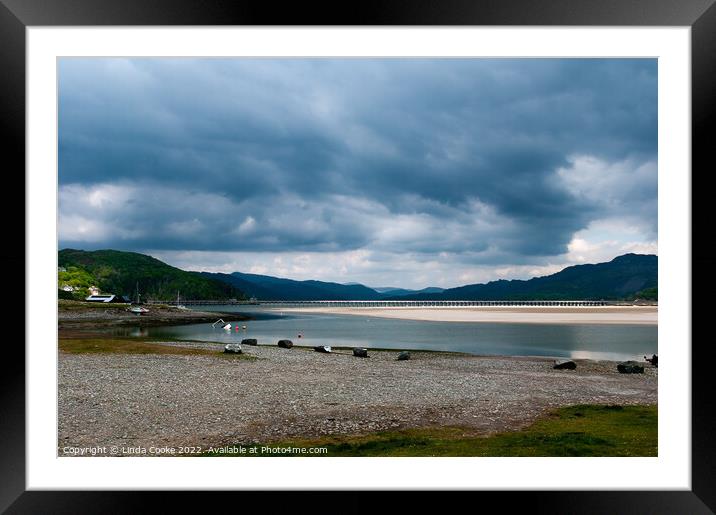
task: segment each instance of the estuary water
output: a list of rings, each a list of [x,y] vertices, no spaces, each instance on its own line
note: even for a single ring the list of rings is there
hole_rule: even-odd
[[[196,306],[197,310],[241,313],[251,316],[252,320],[231,322],[232,328],[228,331],[221,328],[221,324],[197,324],[121,330],[122,334],[205,341],[222,343],[239,342],[244,338],[256,338],[260,344],[275,345],[279,339],[291,339],[295,345],[310,346],[324,345],[374,348],[451,351],[480,355],[506,355],[562,357],[566,358],[615,360],[638,359],[658,353],[658,329],[657,325],[565,324],[545,324],[417,321],[347,315],[283,312],[271,310],[258,306]]]

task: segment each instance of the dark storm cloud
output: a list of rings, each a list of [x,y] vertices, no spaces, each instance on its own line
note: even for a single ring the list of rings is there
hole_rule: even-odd
[[[103,247],[214,250],[300,250],[337,251],[368,247],[387,251],[454,252],[487,262],[496,257],[519,263],[526,257],[563,254],[573,235],[592,221],[630,211],[656,227],[656,174],[644,172],[635,183],[629,168],[604,186],[602,196],[581,194],[591,175],[575,165],[575,156],[589,156],[605,167],[627,162],[633,169],[656,160],[657,120],[656,60],[544,59],[519,60],[461,59],[294,59],[62,59],[59,76],[59,146],[60,210],[74,224],[61,226],[61,243]]]

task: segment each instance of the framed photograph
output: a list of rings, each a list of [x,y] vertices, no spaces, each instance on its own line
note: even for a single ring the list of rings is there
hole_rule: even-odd
[[[692,214],[692,171],[712,163],[705,131],[712,124],[716,11],[711,2],[633,2],[615,9],[594,4],[510,2],[488,7],[459,2],[442,7],[368,6],[356,21],[330,13],[252,11],[189,2],[149,8],[66,1],[47,6],[3,0],[3,114],[17,143],[7,150],[24,170],[26,261],[7,256],[7,267],[25,269],[25,351],[4,381],[2,507],[18,513],[39,510],[50,501],[67,506],[96,490],[548,490],[522,500],[603,507],[618,505],[637,512],[709,512],[714,509],[709,386],[702,384],[712,351],[693,335],[692,277],[714,263],[707,249],[691,250],[692,225],[704,218]],[[137,502],[105,493],[97,503]]]

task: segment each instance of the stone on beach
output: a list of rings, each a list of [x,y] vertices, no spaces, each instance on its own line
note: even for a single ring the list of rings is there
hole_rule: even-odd
[[[403,351],[398,355],[397,360],[409,360],[411,356],[409,351]]]
[[[576,364],[574,361],[568,360],[557,360],[552,368],[557,369],[565,369],[572,370],[576,369]]]
[[[547,366],[555,361],[537,357],[480,356],[411,351],[411,364],[395,364],[399,350],[379,352],[369,350],[369,359],[352,358],[351,349],[329,357],[318,357],[312,350],[287,352],[274,344],[254,346],[246,352],[247,356],[221,353],[227,340],[219,346],[212,342],[173,342],[177,347],[208,350],[215,356],[158,354],[85,353],[58,352],[58,453],[66,445],[88,446],[117,445],[121,448],[128,441],[122,438],[131,427],[132,446],[170,445],[232,445],[238,442],[289,441],[334,435],[396,430],[392,422],[406,428],[458,425],[480,434],[510,431],[527,425],[553,407],[580,404],[657,404],[658,369],[645,364],[644,374],[634,375],[615,374],[617,361],[580,360],[576,371],[549,372]],[[337,418],[329,427],[323,423],[327,416]],[[246,360],[249,354],[259,359]]]
[[[619,363],[617,366],[617,370],[621,373],[627,374],[640,373],[644,373],[644,366],[636,361],[626,361],[628,362]]]
[[[257,339],[242,339],[241,344],[244,345],[257,346],[258,344]]]
[[[241,345],[239,344],[234,343],[230,343],[224,346],[224,353],[237,354],[241,354],[242,352]]]
[[[286,348],[289,349],[293,347],[293,342],[290,340],[284,339],[278,341],[278,346],[282,348]]]
[[[368,356],[368,350],[365,348],[354,348],[353,351],[353,356],[367,358]]]
[[[331,353],[331,347],[329,346],[315,346],[314,349],[316,352],[327,353]]]

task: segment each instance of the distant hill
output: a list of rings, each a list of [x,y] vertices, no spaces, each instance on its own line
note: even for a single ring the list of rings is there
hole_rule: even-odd
[[[87,251],[71,249],[63,249],[58,252],[58,265],[74,272],[82,271],[83,285],[88,282],[92,282],[103,292],[129,296],[132,300],[136,300],[136,289],[138,285],[142,300],[175,300],[178,292],[182,299],[215,299],[244,298],[244,294],[240,289],[221,281],[213,280],[195,272],[187,272],[166,264],[150,256],[138,253],[110,250]]]
[[[412,290],[395,287],[383,287],[371,288],[355,283],[343,284],[311,280],[300,281],[263,275],[240,273],[224,274],[201,272],[202,276],[224,282],[245,292],[248,296],[263,300],[547,300],[555,299],[594,300],[641,299],[656,300],[656,293],[658,270],[658,258],[654,255],[625,254],[606,263],[577,265],[568,267],[552,275],[525,280],[502,280],[447,289],[432,287],[421,290]]]
[[[380,293],[385,293],[393,291],[410,291],[412,290],[407,290],[397,287],[373,287],[371,288]]]
[[[656,286],[652,288],[647,288],[627,297],[630,300],[639,300],[658,301],[658,290]]]
[[[84,295],[89,285],[95,285],[104,292],[135,297],[137,282],[143,300],[175,300],[178,292],[183,299],[245,299],[252,297],[262,300],[539,300],[610,300],[629,299],[657,300],[658,257],[654,255],[625,254],[605,263],[570,266],[552,275],[525,280],[502,280],[447,289],[433,287],[417,290],[388,287],[372,288],[356,283],[345,284],[312,280],[300,281],[263,275],[235,272],[231,274],[183,271],[144,254],[111,250],[90,251],[63,249],[58,254],[58,264],[66,270],[59,273],[59,287],[72,286],[78,289],[74,294],[63,292],[61,296]]]
[[[427,294],[434,293],[441,293],[445,289],[434,287],[429,287],[419,290],[415,290],[399,288],[387,287],[382,288],[372,288],[382,294],[384,298],[389,298],[410,295],[420,294],[427,293]]]
[[[235,272],[231,274],[201,272],[201,276],[225,282],[245,292],[247,296],[263,300],[380,300],[399,296],[423,293],[442,292],[441,288],[431,287],[420,290],[413,290],[394,287],[372,288],[353,282],[343,284],[339,283],[310,280],[300,281],[263,275]]]
[[[236,272],[229,274],[201,272],[202,277],[221,281],[240,289],[248,296],[263,300],[377,300],[384,297],[378,292],[361,284],[344,284],[312,280],[300,281],[269,276]]]
[[[658,279],[658,257],[654,255],[625,254],[605,263],[577,265],[568,267],[552,275],[525,280],[502,280],[447,289],[440,293],[425,293],[403,296],[392,296],[397,300],[551,300],[557,299],[574,300],[613,300],[638,297],[637,293],[641,294],[641,298],[655,299]]]

